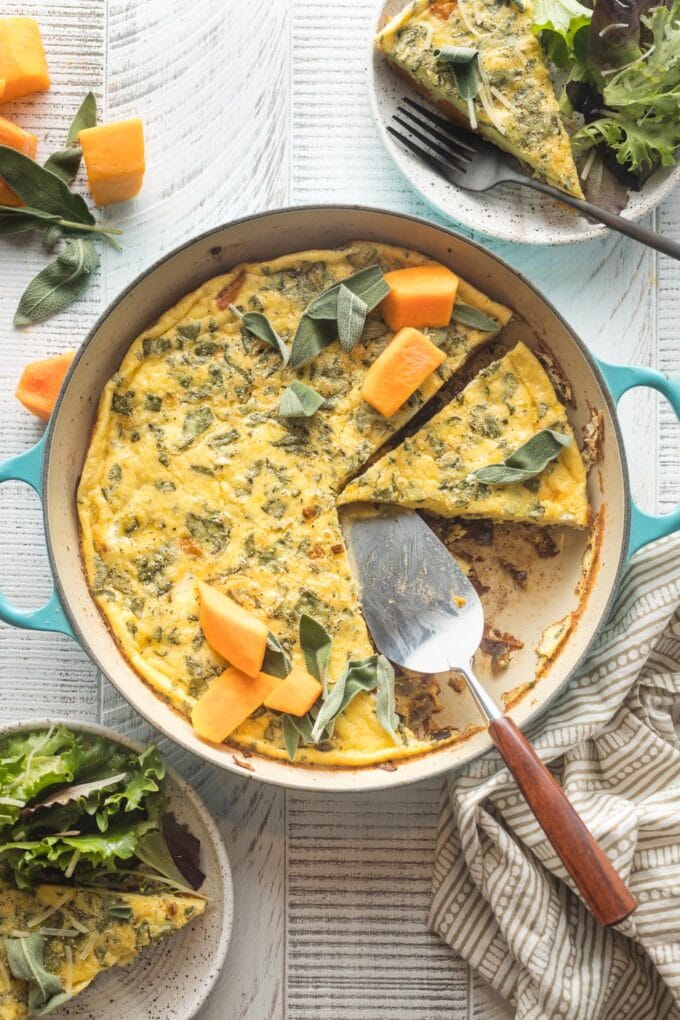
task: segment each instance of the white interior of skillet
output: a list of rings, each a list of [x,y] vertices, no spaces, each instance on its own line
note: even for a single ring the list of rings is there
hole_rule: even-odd
[[[587,420],[591,406],[603,410],[605,422],[604,458],[590,477],[590,497],[595,510],[605,503],[606,525],[599,567],[583,617],[547,675],[511,712],[521,726],[538,713],[562,686],[584,654],[608,610],[628,536],[627,480],[618,428],[611,405],[587,356],[559,317],[529,285],[487,251],[432,224],[395,214],[347,207],[311,207],[265,214],[221,227],[168,256],[137,281],[106,312],[82,348],[53,418],[45,469],[46,533],[53,570],[64,606],[84,648],[125,697],[152,723],[180,744],[213,763],[244,774],[232,749],[207,745],[196,737],[189,723],[174,713],[143,683],[120,654],[88,590],[81,564],[75,494],[100,391],[119,365],[132,340],[179,297],[238,262],[267,259],[288,252],[339,245],[354,239],[376,240],[420,250],[446,264],[494,298],[516,309],[529,328],[513,326],[513,333],[531,345],[545,343],[574,387],[578,405],[570,417],[576,429]],[[335,770],[300,766],[257,757],[248,758],[249,774],[268,782],[304,789],[363,790],[410,783],[461,765],[491,746],[485,731],[463,741],[399,763],[395,772],[377,768]],[[523,608],[534,631],[555,621],[575,606],[574,588],[580,573],[580,557],[563,557],[563,578],[549,597],[530,597]],[[497,696],[531,678],[525,672],[532,656],[520,655],[492,692]],[[481,721],[467,694],[457,695],[454,707],[458,727]]]

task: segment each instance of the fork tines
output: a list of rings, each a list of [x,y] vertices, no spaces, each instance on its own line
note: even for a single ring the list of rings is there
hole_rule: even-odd
[[[475,138],[426,107],[404,96],[393,121],[429,148],[424,148],[401,132],[390,126],[386,129],[411,151],[434,169],[447,176],[464,173],[476,151]]]

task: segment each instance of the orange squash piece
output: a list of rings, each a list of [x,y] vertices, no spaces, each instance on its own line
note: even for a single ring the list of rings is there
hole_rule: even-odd
[[[221,743],[259,707],[279,680],[261,673],[253,679],[234,667],[230,667],[213,680],[205,693],[199,697],[191,713],[192,724],[199,737],[212,742]]]
[[[385,280],[391,288],[379,306],[385,322],[392,330],[397,331],[407,326],[418,328],[425,327],[445,327],[450,322],[458,287],[459,278],[449,269],[440,265],[425,265],[392,271],[385,274]]]
[[[4,117],[0,117],[0,144],[14,149],[34,159],[37,147],[37,136],[27,132]],[[0,177],[0,204],[11,206],[20,206],[24,204],[3,178]]]
[[[4,91],[5,91],[6,81],[4,78],[0,77],[0,101],[3,97]]]
[[[293,667],[291,673],[283,679],[279,680],[269,696],[265,698],[264,705],[268,708],[281,712],[297,716],[303,716],[312,708],[322,691],[322,685],[313,677],[303,669],[299,667]]]
[[[13,100],[34,92],[45,91],[50,87],[50,78],[38,23],[31,17],[1,17],[0,22],[0,78],[4,79],[5,84],[2,96],[3,101]]]
[[[78,137],[83,151],[89,187],[96,204],[100,206],[131,200],[141,190],[145,169],[145,158],[143,125],[139,118],[101,125],[81,130]]]
[[[75,355],[74,351],[31,363],[24,368],[15,393],[18,400],[31,412],[44,421],[48,420],[53,409],[65,377]]]
[[[228,596],[212,586],[199,581],[200,611],[200,624],[206,639],[213,649],[221,655],[233,666],[247,675],[253,677],[257,676],[261,669],[267,645],[268,629],[263,622]]]
[[[446,360],[446,355],[423,334],[416,329],[408,327],[400,330],[369,368],[365,376],[361,391],[363,399],[385,417],[391,417],[441,363]]]

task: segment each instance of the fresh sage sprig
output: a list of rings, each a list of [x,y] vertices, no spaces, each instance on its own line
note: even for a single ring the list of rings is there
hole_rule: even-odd
[[[264,314],[257,311],[252,311],[243,313],[232,303],[229,308],[240,320],[245,329],[274,349],[279,351],[284,365],[287,365],[290,358],[290,351],[282,339]]]
[[[332,645],[332,639],[329,633],[323,625],[312,616],[302,613],[299,622],[299,640],[308,672],[323,685],[325,697],[327,690],[327,674]]]
[[[36,933],[21,937],[4,937],[3,941],[10,973],[15,979],[28,982],[28,1006],[32,1015],[38,1015],[54,1008],[69,997],[63,990],[61,979],[57,975],[46,970],[44,963],[46,938]]]
[[[463,47],[451,45],[445,45],[433,51],[433,55],[438,62],[446,64],[452,72],[460,96],[467,104],[469,122],[474,131],[477,127],[477,121],[473,101],[479,90],[479,82],[478,49],[471,47]]]
[[[313,743],[312,736],[313,720],[308,712],[305,716],[299,717],[288,715],[282,715],[282,724],[284,743],[289,757],[291,761],[295,758],[301,740],[307,744]]]
[[[398,742],[394,729],[395,715],[390,712],[393,696],[390,695],[389,686],[394,686],[394,671],[384,656],[375,654],[363,660],[350,660],[341,676],[329,690],[316,717],[312,731],[312,742],[320,741],[324,734],[332,735],[336,721],[358,694],[364,691],[376,690],[380,684],[383,689],[381,696],[381,717],[377,718],[382,727],[384,720],[388,723],[386,731]]]
[[[379,266],[373,264],[332,285],[311,301],[303,314],[293,339],[290,362],[292,368],[299,368],[306,364],[335,339],[339,339],[344,350],[350,351],[360,339],[368,313],[389,293],[389,287]]]
[[[22,295],[14,317],[14,324],[18,327],[45,320],[74,301],[86,286],[99,264],[99,254],[92,240],[81,238],[71,238],[55,260],[46,266],[30,283]]]
[[[270,676],[281,678],[288,676],[292,669],[291,661],[285,650],[277,638],[271,632],[268,634],[265,654],[261,671]]]
[[[282,394],[280,401],[278,415],[282,418],[308,418],[313,416],[320,407],[324,404],[325,400],[317,391],[297,380],[293,380]]]
[[[499,484],[522,483],[541,473],[549,463],[557,458],[562,448],[571,443],[571,436],[552,429],[544,429],[521,446],[501,464],[487,466],[477,470],[473,474],[478,481],[487,484]]]
[[[376,666],[376,715],[379,723],[392,739],[395,744],[401,744],[402,740],[398,732],[399,718],[396,709],[395,676],[393,666],[382,654],[378,659]]]
[[[475,308],[462,302],[457,300],[454,305],[452,316],[452,320],[468,326],[485,332],[498,331],[500,327],[499,323]]]
[[[96,126],[97,118],[96,99],[93,93],[89,92],[83,101],[72,122],[66,140],[66,147],[50,155],[44,165],[46,169],[57,175],[69,185],[73,182],[78,172],[82,157],[82,148],[78,142],[79,131]]]

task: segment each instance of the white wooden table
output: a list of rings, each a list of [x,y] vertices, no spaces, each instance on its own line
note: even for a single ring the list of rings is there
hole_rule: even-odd
[[[247,213],[290,204],[343,201],[428,214],[378,146],[367,103],[365,74],[374,0],[150,0],[5,0],[1,14],[30,14],[40,19],[53,79],[52,92],[1,108],[40,134],[40,155],[61,146],[69,122],[86,91],[93,88],[105,121],[141,114],[147,128],[148,175],[141,198],[130,207],[106,214],[124,228],[124,254],[104,249],[102,271],[81,301],[57,318],[20,334],[10,322],[20,293],[45,259],[37,240],[3,240],[0,249],[0,459],[26,449],[39,437],[40,427],[12,397],[20,371],[27,361],[78,346],[101,309],[154,258],[207,227]],[[165,753],[203,794],[218,818],[233,866],[236,894],[235,929],[224,974],[200,1017],[224,1020],[393,1020],[430,1020],[437,1018],[500,1020],[512,1013],[426,927],[438,783],[362,798],[302,795],[271,789],[210,768],[161,740]],[[539,285],[598,354],[610,360],[650,365],[670,373],[680,368],[680,265],[614,237],[584,245],[546,249],[488,243]],[[48,635],[19,633],[2,626],[0,633],[0,721],[48,714],[102,721],[143,740],[152,734],[73,642]],[[667,406],[646,393],[631,395],[622,405],[636,495],[645,508],[670,509],[680,498],[680,433]],[[4,591],[25,607],[41,603],[50,589],[37,500],[23,487],[7,484],[0,491],[0,580]],[[655,215],[657,228],[680,240],[680,192]]]

